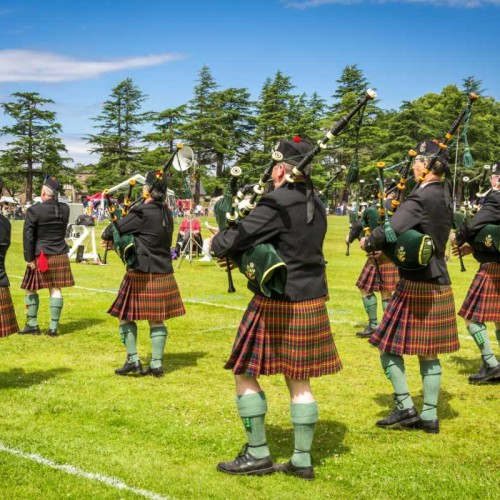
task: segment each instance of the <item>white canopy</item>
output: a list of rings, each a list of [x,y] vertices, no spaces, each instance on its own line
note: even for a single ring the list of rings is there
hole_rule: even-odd
[[[0,203],[17,204],[21,203],[20,202],[19,200],[12,197],[6,196],[2,196],[0,199]]]

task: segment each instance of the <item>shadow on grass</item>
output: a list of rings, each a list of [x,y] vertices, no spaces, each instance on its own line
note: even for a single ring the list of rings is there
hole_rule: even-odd
[[[441,390],[439,394],[438,408],[437,408],[439,420],[453,419],[459,416],[459,413],[453,409],[450,403],[454,396],[445,390]],[[377,394],[373,399],[377,404],[386,408],[376,415],[380,417],[386,417],[394,407],[392,395],[386,394]],[[423,406],[423,395],[421,394],[416,395],[412,393],[412,399],[417,409],[421,409]]]
[[[450,356],[449,360],[453,363],[458,366],[458,373],[463,374],[470,374],[477,373],[480,368],[482,363],[481,358],[479,352],[477,358],[471,359],[455,355]]]
[[[343,444],[347,430],[347,426],[340,422],[328,420],[320,420],[317,425],[315,430],[312,454],[316,463],[326,458],[336,455],[342,455],[349,452],[351,449]],[[285,427],[266,424],[266,431],[268,439],[273,455],[287,457],[291,456],[293,452],[294,442],[294,435],[293,426]]]
[[[15,388],[25,388],[42,383],[52,378],[54,378],[64,373],[70,372],[73,370],[66,368],[57,368],[44,371],[26,372],[22,369],[18,368],[13,368],[8,372],[0,372],[0,389]]]
[[[62,322],[58,330],[58,336],[63,336],[68,334],[73,333],[90,328],[93,328],[106,321],[105,318],[86,318],[84,319],[74,320],[66,322]]]
[[[164,353],[163,364],[164,370],[166,374],[171,373],[184,368],[189,367],[198,366],[198,360],[206,356],[207,352],[203,351],[199,351],[176,353],[169,353],[168,351]],[[144,364],[144,366],[147,366],[151,360],[149,357]]]

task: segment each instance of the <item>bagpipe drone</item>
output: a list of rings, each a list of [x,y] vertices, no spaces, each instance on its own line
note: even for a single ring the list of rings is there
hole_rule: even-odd
[[[414,271],[426,267],[434,254],[434,245],[430,236],[413,229],[408,230],[397,236],[395,234],[390,223],[390,218],[397,210],[401,202],[401,198],[406,187],[411,165],[417,156],[425,153],[425,145],[424,150],[417,152],[410,149],[398,173],[399,181],[396,187],[396,195],[392,201],[390,208],[386,209],[383,185],[383,175],[385,164],[381,162],[377,165],[379,173],[379,195],[380,203],[378,209],[379,217],[377,225],[383,225],[385,234],[385,242],[381,251],[396,265],[403,270]],[[466,105],[452,124],[442,141],[431,141],[437,145],[437,152],[429,156],[430,160],[419,179],[414,189],[418,189],[427,174],[431,171],[438,161],[445,161],[448,154],[448,145],[464,119],[469,117],[472,105],[478,97],[476,94],[469,94]],[[460,253],[461,270],[465,270]]]
[[[283,153],[280,149],[286,141],[280,141],[271,154],[271,161],[262,174],[258,182],[253,186],[251,195],[246,195],[244,190],[237,189],[237,180],[242,171],[237,167],[233,167],[229,186],[224,195],[214,206],[214,211],[220,231],[236,226],[238,222],[248,216],[256,206],[258,198],[262,196],[268,183],[271,179],[274,166],[282,161],[286,161]],[[271,243],[261,243],[236,256],[230,258],[241,272],[251,281],[257,284],[261,292],[268,297],[273,293],[282,294],[285,288],[287,273],[286,265],[281,259]],[[351,111],[337,121],[315,145],[302,140],[298,137],[294,138],[299,160],[294,164],[291,173],[286,176],[286,182],[305,182],[306,190],[307,223],[311,222],[314,216],[313,189],[310,177],[310,165],[313,159],[317,154],[326,149],[327,143],[345,129],[353,117],[364,110],[368,102],[376,98],[375,91],[368,89]],[[226,265],[228,270],[229,292],[234,291],[230,274],[230,264],[227,258]]]
[[[117,223],[119,219],[126,216],[134,206],[145,201],[150,195],[155,190],[163,192],[167,190],[167,185],[168,171],[171,166],[176,170],[182,173],[189,168],[194,159],[194,151],[188,146],[178,143],[177,149],[159,171],[147,173],[146,184],[150,186],[150,190],[131,204],[132,192],[136,183],[136,179],[130,179],[127,194],[124,201],[122,209],[111,196],[109,189],[105,189],[103,193],[107,203],[110,218],[112,226],[112,241],[114,249],[124,264],[129,268],[133,269],[137,262],[137,256],[134,236],[131,234],[120,234]]]

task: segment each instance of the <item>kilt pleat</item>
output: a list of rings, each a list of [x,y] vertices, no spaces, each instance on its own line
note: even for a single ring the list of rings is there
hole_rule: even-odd
[[[9,286],[0,287],[0,337],[6,337],[19,331],[19,329],[11,296]]]
[[[162,273],[146,273],[129,269],[123,279],[117,297],[107,313],[124,320],[141,320],[162,321],[185,314],[185,310],[176,281],[172,273],[168,274]]]
[[[60,288],[71,287],[75,285],[71,270],[70,262],[67,254],[58,254],[56,255],[47,255],[48,271],[41,273],[38,268],[33,270],[28,267],[26,269],[21,286],[22,289],[31,290],[37,290],[47,288]],[[37,267],[38,265],[38,257],[37,260]]]
[[[242,374],[253,377],[272,375],[280,373],[291,379],[306,379],[336,373],[342,366],[332,335],[324,298],[295,302],[278,301],[255,295],[250,302],[240,324],[230,357],[225,366],[226,369],[232,369],[234,374]]]
[[[460,348],[458,336],[453,293],[450,285],[439,285],[422,282],[414,282],[402,279],[398,284],[385,312],[381,324],[369,339],[369,343],[379,348],[383,352],[387,352],[399,355],[428,355],[455,352]]]
[[[400,279],[400,278],[397,266],[389,261],[379,261],[379,268],[382,279],[382,283],[380,280],[373,259],[369,258],[366,262],[356,283],[357,288],[366,292],[367,293],[386,291],[392,293]]]
[[[499,306],[500,296],[500,263],[485,263],[480,266],[470,286],[465,299],[458,313],[458,315],[465,319],[480,323],[485,322],[500,322],[500,310]]]

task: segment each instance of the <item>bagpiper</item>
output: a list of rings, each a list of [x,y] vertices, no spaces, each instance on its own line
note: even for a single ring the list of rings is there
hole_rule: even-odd
[[[11,242],[11,225],[9,220],[0,213],[0,337],[5,337],[18,332],[19,328],[17,323],[15,311],[10,292],[10,284],[6,273],[5,264],[6,254]],[[2,193],[3,182],[0,177],[0,197]]]
[[[480,351],[482,360],[482,365],[478,373],[469,376],[469,383],[476,384],[500,381],[500,364],[493,352],[485,323],[492,321],[495,325],[495,331],[497,340],[500,346],[500,313],[498,306],[500,299],[500,253],[494,244],[492,232],[488,233],[487,225],[499,226],[500,220],[500,162],[496,162],[491,167],[491,191],[485,199],[480,210],[473,216],[470,222],[462,224],[456,232],[454,254],[466,255],[472,253],[474,258],[481,264],[471,284],[463,304],[458,313],[465,321],[467,329]],[[485,237],[480,237],[481,231],[486,229]]]
[[[119,289],[117,298],[107,312],[120,320],[119,330],[122,341],[126,349],[127,357],[123,366],[114,370],[117,375],[137,374],[164,377],[163,358],[168,331],[164,321],[185,314],[185,310],[174,275],[170,250],[172,242],[173,222],[172,216],[166,204],[167,178],[165,174],[160,179],[155,171],[149,171],[146,176],[143,192],[144,202],[133,207],[129,213],[115,223],[110,224],[101,235],[105,241],[114,241],[113,231],[118,231],[118,236],[133,235],[136,249],[137,261],[132,267],[128,267]],[[151,359],[148,369],[143,369],[137,350],[137,320],[148,320],[152,352]]]
[[[307,175],[294,182],[287,182],[287,176],[313,146],[297,137],[292,141],[280,140],[273,154],[272,180],[275,190],[263,197],[249,215],[233,228],[222,231],[213,237],[212,252],[219,258],[237,256],[259,243],[271,243],[287,268],[286,286],[281,294],[274,291],[267,297],[253,278],[254,263],[249,261],[247,272],[249,289],[254,293],[240,324],[230,357],[224,368],[233,370],[236,387],[236,405],[247,435],[248,442],[234,461],[218,463],[218,470],[229,474],[244,475],[261,475],[278,471],[309,480],[315,478],[310,454],[318,412],[318,405],[312,393],[310,379],[334,373],[341,369],[341,364],[332,335],[325,303],[328,297],[324,258],[322,248],[327,226],[325,211],[319,197],[307,188]],[[293,454],[289,462],[284,464],[273,464],[266,437],[265,422],[268,402],[257,378],[283,373],[289,390],[291,419],[294,427],[295,445]],[[308,224],[308,212],[314,214]]]
[[[431,141],[423,141],[416,148],[417,153],[413,165],[414,178],[420,182],[393,216],[390,222],[395,234],[399,236],[411,229],[430,236],[434,244],[434,253],[428,265],[417,270],[400,270],[400,280],[385,312],[381,324],[368,341],[380,349],[382,367],[394,390],[395,408],[388,417],[376,422],[377,427],[388,428],[397,426],[421,428],[428,433],[439,433],[440,429],[437,408],[442,370],[438,355],[458,351],[459,345],[453,293],[445,259],[445,248],[452,224],[453,213],[451,199],[441,181],[444,174],[448,175],[447,150],[442,151],[438,143]],[[407,383],[403,355],[418,355],[423,384],[424,402],[420,416],[414,405]],[[383,227],[377,227],[368,237],[361,239],[361,246],[366,251],[381,250],[387,238]]]
[[[62,288],[75,286],[74,280],[72,275],[65,236],[68,223],[70,210],[68,204],[58,202],[58,192],[60,188],[60,183],[56,178],[48,176],[45,180],[41,192],[42,203],[31,206],[27,210],[23,233],[24,258],[27,265],[21,288],[25,290],[25,302],[27,314],[27,321],[25,327],[18,333],[37,335],[41,333],[38,322],[39,297],[38,290],[48,288],[50,298],[50,323],[46,333],[52,337],[56,337],[63,304]]]

